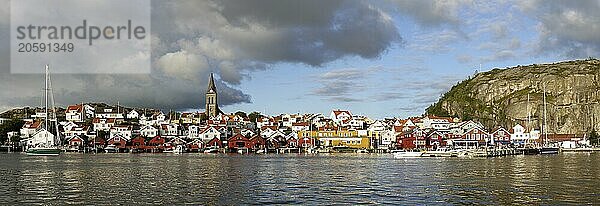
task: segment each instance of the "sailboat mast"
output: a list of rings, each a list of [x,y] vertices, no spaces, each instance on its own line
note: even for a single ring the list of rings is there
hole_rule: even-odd
[[[546,93],[546,84],[544,84],[543,98],[544,102],[544,122],[543,129],[544,139],[544,143],[546,143],[547,139],[547,110]]]
[[[45,105],[44,103],[45,113],[45,123],[44,128],[48,131],[48,95],[48,76],[49,72],[48,69],[48,65],[45,65],[45,80],[44,93]]]
[[[529,131],[527,132],[530,132],[531,131],[530,126],[531,122],[530,115],[530,109],[529,105],[530,99],[530,95],[528,92],[527,99],[527,126],[526,126]]]
[[[50,96],[50,100],[52,108],[52,117],[55,122],[54,126],[55,126],[56,135],[53,142],[54,144],[54,146],[56,146],[56,142],[54,141],[61,141],[60,134],[58,126],[58,119],[56,113],[56,107],[53,92],[52,88],[51,79],[49,72],[48,73],[48,81]],[[47,70],[48,72],[48,67]]]

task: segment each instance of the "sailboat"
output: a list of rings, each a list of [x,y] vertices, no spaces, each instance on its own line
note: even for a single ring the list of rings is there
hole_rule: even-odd
[[[544,91],[543,95],[544,105],[544,118],[543,133],[544,137],[542,146],[540,149],[540,154],[556,154],[559,152],[559,148],[555,146],[549,144],[548,140],[547,127],[547,117],[546,112],[547,114],[546,104],[547,106],[546,99],[546,86],[544,83]]]
[[[44,134],[45,138],[44,143],[37,143],[29,147],[26,152],[27,155],[50,156],[55,156],[60,154],[61,150],[56,144],[57,140],[60,141],[60,133],[58,129],[58,121],[56,117],[56,108],[54,104],[54,97],[53,97],[48,64],[45,67],[45,84],[44,88],[45,106],[45,120],[44,129],[47,134]],[[52,137],[52,140],[48,139],[49,134],[51,134],[48,129],[49,121],[51,122],[54,121],[55,130],[57,135]],[[48,100],[50,97],[52,104],[52,116],[49,116],[48,106]]]

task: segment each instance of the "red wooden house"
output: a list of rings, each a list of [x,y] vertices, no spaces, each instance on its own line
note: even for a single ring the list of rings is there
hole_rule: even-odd
[[[214,137],[214,138],[207,142],[205,146],[208,147],[215,147],[215,146],[219,148],[222,148],[223,146],[223,144],[219,137]]]
[[[489,138],[489,134],[484,130],[478,127],[474,127],[466,132],[461,136],[461,139],[468,140],[473,140],[479,142],[485,142]]]
[[[259,135],[255,135],[254,137],[250,138],[250,148],[255,149],[264,149],[266,145],[266,142],[264,138]]]
[[[131,140],[131,148],[138,149],[145,149],[145,141],[144,137],[140,136],[137,137]]]
[[[113,145],[118,148],[122,149],[126,148],[127,144],[126,138],[124,138],[119,135],[116,135],[114,136],[108,140],[108,144],[111,145]]]
[[[432,131],[427,135],[426,142],[426,146],[429,148],[435,147],[444,146],[446,145],[445,140],[446,139],[444,134],[443,134],[438,131]]]
[[[74,147],[81,147],[86,144],[85,143],[84,139],[76,135],[71,137],[68,140],[68,145],[73,148]]]
[[[186,145],[189,150],[189,151],[194,152],[198,152],[202,149],[206,147],[204,142],[200,139],[196,139],[190,142]]]
[[[502,127],[496,127],[492,133],[491,134],[491,135],[493,139],[496,144],[510,144],[511,141],[510,136],[511,138],[511,133],[506,129]]]
[[[91,137],[89,141],[88,142],[88,146],[92,147],[96,146],[97,147],[103,148],[105,146],[106,142],[106,140],[104,138],[96,136],[97,137],[92,138]]]
[[[304,137],[303,138],[299,138],[297,141],[297,145],[298,147],[307,148],[314,147],[316,142],[315,139],[316,138]]]
[[[237,134],[228,139],[228,147],[233,149],[234,148],[240,149],[241,148],[251,148],[251,141],[246,137],[240,134]]]
[[[164,138],[160,136],[157,136],[155,137],[150,140],[149,140],[147,145],[153,147],[158,148],[163,146],[166,142],[165,138]]]
[[[400,146],[398,147],[402,149],[406,149],[423,148],[428,147],[426,140],[426,135],[424,131],[418,129],[414,129],[414,130],[406,132],[402,132],[401,134],[397,136],[397,147]]]

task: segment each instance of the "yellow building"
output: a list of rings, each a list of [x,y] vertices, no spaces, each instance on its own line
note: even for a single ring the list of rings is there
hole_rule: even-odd
[[[369,137],[363,136],[358,136],[358,131],[354,130],[342,130],[338,131],[298,131],[298,137],[301,138],[309,137],[310,138],[316,138],[319,142],[321,146],[330,147],[334,147],[345,146],[350,148],[365,149],[370,148],[370,141]]]

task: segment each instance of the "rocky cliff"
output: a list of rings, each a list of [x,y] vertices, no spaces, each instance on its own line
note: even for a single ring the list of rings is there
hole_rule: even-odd
[[[456,116],[464,120],[473,119],[478,120],[488,127],[501,126],[510,128],[517,123],[533,128],[540,129],[544,121],[544,90],[546,95],[546,123],[548,133],[567,134],[580,134],[589,132],[593,129],[600,130],[600,60],[594,59],[588,59],[545,64],[537,64],[501,69],[495,69],[477,74],[473,77],[465,80],[452,87],[450,91],[443,95],[438,102],[426,109],[427,114]]]

